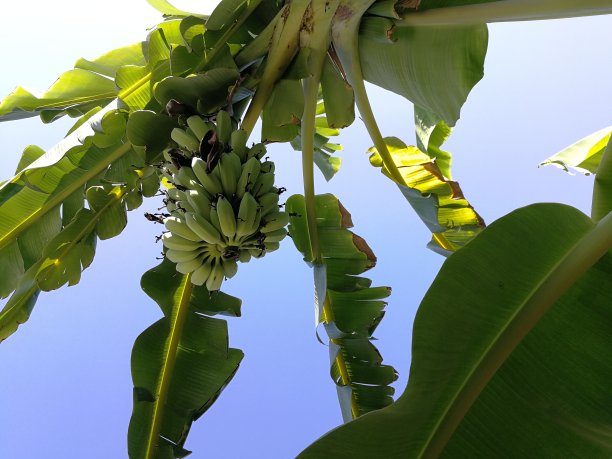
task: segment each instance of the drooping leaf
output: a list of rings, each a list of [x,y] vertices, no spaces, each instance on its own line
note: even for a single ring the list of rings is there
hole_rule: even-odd
[[[321,77],[321,86],[327,120],[331,128],[343,128],[352,124],[355,117],[354,102],[354,95],[351,87],[341,73],[338,67],[327,56]]]
[[[110,51],[99,57],[93,60],[89,60],[82,58],[75,63],[75,68],[77,68],[93,72],[112,78],[114,78],[118,69],[122,66],[127,65],[145,65],[145,57],[143,51],[143,43],[140,42]]]
[[[454,126],[460,115],[460,109],[474,85],[482,78],[488,39],[487,25],[444,27],[391,27],[381,36],[367,32],[372,29],[361,30],[359,44],[362,69],[365,79],[375,84],[402,96],[439,117],[449,126]]]
[[[588,136],[582,139],[541,162],[539,166],[546,165],[554,165],[561,168],[569,173],[570,168],[587,175],[597,173],[597,169],[603,155],[604,150],[612,136],[612,127],[607,127]]]
[[[240,350],[228,348],[227,325],[225,321],[206,316],[202,311],[212,314],[226,310],[238,316],[240,300],[219,292],[211,298],[204,287],[193,286],[188,277],[176,272],[174,263],[164,259],[161,264],[144,274],[141,282],[143,290],[157,302],[164,313],[164,317],[144,331],[137,339],[132,352],[132,376],[134,383],[134,407],[128,434],[128,450],[130,459],[166,457],[170,458],[181,457],[186,453],[183,447],[192,422],[201,416],[214,402],[235,374],[243,355]]]
[[[608,457],[612,450],[607,429],[612,421],[609,356],[612,351],[612,342],[609,338],[612,318],[609,302],[612,292],[612,217],[596,225],[577,209],[558,204],[537,204],[515,211],[490,225],[465,248],[448,258],[419,308],[414,326],[411,370],[407,389],[394,405],[366,416],[332,431],[305,450],[299,457],[369,458],[374,457]]]
[[[393,367],[382,364],[382,358],[371,342],[372,334],[384,315],[385,300],[390,294],[390,287],[372,287],[369,279],[358,276],[375,265],[376,258],[364,240],[347,229],[352,227],[351,216],[333,195],[326,194],[315,197],[318,233],[322,260],[318,262],[313,260],[309,233],[306,222],[306,212],[304,196],[294,195],[287,200],[286,209],[291,216],[289,230],[294,242],[306,261],[313,262],[314,271],[316,323],[323,323],[330,340],[331,376],[337,387],[339,401],[344,420],[348,421],[369,412],[391,404],[394,391],[389,385],[398,378]]]
[[[116,90],[113,80],[103,75],[86,70],[76,68],[63,73],[53,85],[45,92],[40,95],[36,95],[22,87],[18,87],[0,103],[0,121],[10,121],[35,116],[46,111],[50,114],[44,121],[50,121],[68,112],[72,114],[84,114],[95,106],[103,106],[116,97]]]
[[[464,246],[478,234],[484,226],[484,222],[464,197],[458,183],[446,179],[433,159],[414,146],[407,146],[399,139],[392,137],[387,137],[385,142],[394,162],[403,178],[403,183],[397,183],[400,190],[433,235],[432,240],[429,245],[431,249],[442,254],[447,255]],[[375,167],[382,167],[382,172],[391,178],[390,174],[383,165],[382,160],[376,149],[372,146],[370,161]]]

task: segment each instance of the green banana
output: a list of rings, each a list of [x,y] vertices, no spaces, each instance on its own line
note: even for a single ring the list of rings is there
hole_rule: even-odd
[[[185,220],[188,227],[202,240],[210,244],[216,244],[221,243],[221,236],[217,230],[210,222],[200,215],[190,212],[185,212]]]
[[[213,226],[221,233],[221,229],[220,220],[218,214],[218,213],[215,207],[211,207],[210,217],[210,221]]]
[[[191,260],[183,262],[176,263],[176,270],[182,274],[186,274],[190,273],[194,271],[201,266],[205,255],[202,254],[195,258]]]
[[[246,192],[241,200],[239,208],[236,229],[236,238],[238,239],[250,235],[256,231],[258,227],[254,226],[258,211],[258,204],[254,197],[248,192]]]
[[[207,195],[201,191],[195,190],[188,190],[185,192],[187,201],[191,206],[194,210],[195,213],[197,213],[207,219],[208,219],[210,215],[211,206],[211,202]]]
[[[182,237],[176,234],[169,232],[167,232],[162,235],[161,240],[163,244],[166,248],[176,250],[191,251],[200,250],[203,246],[202,241],[193,241]]]
[[[191,282],[195,285],[199,286],[204,284],[207,280],[212,270],[212,265],[210,260],[204,262],[201,266],[194,270],[191,277]]]
[[[221,110],[217,114],[216,118],[217,132],[217,136],[218,140],[224,143],[229,144],[231,139],[231,134],[233,130],[232,122],[230,114],[227,111]]]
[[[241,129],[239,129],[232,132],[230,141],[230,145],[233,152],[240,158],[241,162],[245,162],[247,155],[247,149],[246,144],[248,137],[245,131]]]
[[[275,176],[274,173],[263,173],[262,171],[259,175],[255,183],[252,188],[252,194],[256,197],[261,196],[269,192],[273,185]]]
[[[194,157],[192,160],[192,168],[197,178],[206,190],[213,196],[219,194],[223,192],[222,186],[220,181],[215,175],[206,173],[206,162],[200,158]]]
[[[278,204],[279,200],[279,194],[274,192],[270,192],[265,194],[258,198],[260,206],[262,217],[266,217],[269,214],[273,212],[278,212],[279,208]]]
[[[242,263],[246,263],[250,261],[251,257],[251,255],[248,249],[240,249],[239,254],[239,261]]]
[[[187,262],[193,260],[201,255],[201,251],[189,251],[169,249],[165,252],[165,256],[171,261],[175,263],[183,262]]]
[[[195,115],[187,118],[187,124],[192,131],[200,142],[205,135],[212,128],[212,124],[206,123],[199,115]]]
[[[270,242],[279,242],[283,239],[284,239],[287,234],[287,232],[286,228],[282,228],[266,233],[265,234],[265,242],[266,244]]]
[[[188,134],[185,130],[178,128],[174,128],[171,133],[171,138],[180,146],[192,152],[197,152],[199,149],[199,140],[192,135]]]
[[[261,159],[266,153],[266,148],[264,144],[260,143],[255,145],[254,145],[248,150],[247,154],[247,158],[256,157],[254,158]]]
[[[216,212],[218,216],[220,224],[221,232],[228,240],[232,244],[236,233],[237,222],[233,207],[229,200],[223,196],[219,196],[216,206]]]
[[[269,242],[267,240],[265,244],[266,252],[271,252],[276,250],[280,247],[280,243],[278,242]]]
[[[275,172],[275,166],[274,162],[270,161],[265,161],[261,163],[261,171],[266,173]]]
[[[212,267],[211,271],[207,280],[206,285],[207,289],[211,292],[219,290],[223,281],[224,276],[224,272],[223,267],[218,260]]]
[[[167,194],[169,198],[175,201],[181,201],[186,200],[186,194],[182,191],[174,187],[167,190]]]
[[[287,213],[283,212],[276,212],[268,214],[265,218],[265,223],[261,226],[260,230],[264,233],[269,233],[278,229],[283,228],[289,223],[289,217]]]
[[[188,227],[185,219],[176,217],[175,216],[171,216],[164,219],[164,225],[168,231],[181,237],[185,239],[190,240],[196,242],[200,242],[202,239],[193,231]]]
[[[236,194],[240,199],[247,191],[251,190],[260,173],[261,165],[260,161],[256,158],[251,158],[243,164],[240,176],[237,183],[236,190]]]
[[[236,192],[237,182],[241,174],[242,168],[240,158],[235,153],[231,152],[220,155],[221,157],[217,166],[219,173],[223,190],[226,196],[233,196]]]
[[[237,273],[238,267],[236,260],[232,259],[221,259],[220,261],[221,265],[223,268],[224,275],[227,279],[231,278]]]

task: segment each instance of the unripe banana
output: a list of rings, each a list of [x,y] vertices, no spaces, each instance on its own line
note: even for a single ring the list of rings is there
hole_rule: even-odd
[[[245,162],[247,155],[247,149],[246,144],[248,137],[245,131],[241,129],[239,129],[232,132],[230,141],[230,145],[234,153],[240,158],[241,162]]]
[[[213,226],[221,233],[221,228],[220,221],[217,210],[216,211],[216,206],[211,208],[210,217],[210,221]]]
[[[261,164],[257,158],[250,158],[242,167],[241,173],[236,187],[236,195],[240,198],[246,193],[244,192],[250,191],[255,183],[260,173]]]
[[[167,232],[162,235],[161,240],[164,246],[169,249],[177,250],[190,251],[197,251],[202,249],[203,245],[202,241],[193,241],[182,237],[170,232]]]
[[[218,140],[224,143],[229,144],[231,139],[231,134],[233,130],[232,122],[230,114],[227,111],[221,110],[217,114],[216,118],[217,132],[217,136]]]
[[[249,252],[253,258],[260,258],[264,256],[265,254],[265,250],[258,248],[248,248]]]
[[[265,244],[266,252],[271,252],[276,250],[280,247],[280,243],[278,242],[269,242],[267,240]]]
[[[187,118],[187,123],[189,127],[193,132],[199,141],[201,141],[209,130],[212,129],[212,125],[205,122],[199,115],[195,115]]]
[[[167,208],[168,212],[173,213],[176,211],[177,211],[178,207],[176,203],[176,202],[169,200],[166,203],[166,210]]]
[[[192,152],[197,152],[199,149],[199,140],[194,137],[193,135],[189,134],[182,129],[178,128],[174,128],[171,133],[171,138],[180,146]]]
[[[226,196],[230,197],[235,194],[237,184],[241,171],[241,162],[237,155],[231,153],[222,154],[217,167],[223,190]]]
[[[261,171],[266,173],[273,172],[271,173],[275,172],[275,166],[274,162],[270,161],[266,161],[261,163]]]
[[[289,223],[289,218],[287,213],[283,212],[269,213],[264,219],[265,223],[260,229],[261,232],[267,233],[283,228]]]
[[[185,192],[187,201],[191,206],[194,210],[195,213],[197,213],[207,219],[209,218],[211,209],[211,203],[209,198],[203,192],[195,190],[189,190]]]
[[[236,229],[237,225],[236,218],[232,205],[229,200],[223,196],[219,196],[216,206],[216,210],[220,223],[221,233],[227,238],[230,243],[232,243],[236,234]]]
[[[217,261],[212,268],[208,278],[206,284],[207,289],[211,292],[219,290],[223,281],[224,273],[223,267],[218,260]]]
[[[175,263],[183,262],[187,262],[193,260],[201,255],[201,251],[198,250],[194,251],[189,251],[169,249],[165,253],[166,257],[171,261]]]
[[[246,263],[250,261],[251,257],[251,255],[248,249],[240,249],[239,254],[239,261],[242,263]]]
[[[265,218],[269,214],[278,212],[279,208],[278,204],[279,200],[279,194],[274,192],[270,192],[265,194],[258,198],[262,216]]]
[[[258,178],[251,191],[254,196],[257,197],[261,196],[269,192],[272,187],[274,183],[274,173],[263,173],[263,172],[259,174]]]
[[[193,271],[191,278],[191,282],[195,285],[201,286],[205,283],[209,276],[212,270],[212,265],[210,260],[205,260],[202,265]]]
[[[188,227],[202,240],[210,244],[216,244],[221,242],[221,236],[215,227],[207,220],[203,217],[197,214],[188,211],[185,215],[185,220]]]
[[[177,271],[183,274],[187,274],[192,272],[201,266],[205,255],[201,255],[191,260],[177,263],[176,268]]]
[[[214,196],[223,192],[222,186],[219,179],[215,175],[206,173],[206,163],[201,158],[195,157],[192,160],[192,168],[197,178],[206,190],[209,193]]]
[[[199,242],[202,240],[197,234],[188,227],[185,219],[172,216],[164,219],[164,225],[168,231],[181,237],[192,241]]]
[[[255,145],[254,145],[248,150],[247,154],[247,158],[256,157],[258,160],[262,158],[266,153],[266,148],[264,144],[260,143]]]
[[[169,189],[166,192],[169,198],[175,201],[179,201],[186,200],[186,194],[182,191],[174,187]]]
[[[236,260],[232,259],[221,259],[220,261],[221,265],[223,268],[224,275],[227,279],[231,278],[237,273],[238,267]]]
[[[258,204],[254,197],[248,192],[246,192],[243,197],[240,203],[237,220],[236,235],[237,239],[248,236],[257,230],[257,227],[253,227],[258,213]]]
[[[282,228],[266,233],[265,234],[265,242],[266,244],[272,242],[279,242],[284,239],[287,234],[287,232],[286,228]]]

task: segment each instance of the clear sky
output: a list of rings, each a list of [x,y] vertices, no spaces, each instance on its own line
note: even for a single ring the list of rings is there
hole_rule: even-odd
[[[132,406],[132,385],[128,363],[134,338],[162,314],[139,288],[140,275],[154,265],[161,248],[153,242],[160,229],[143,219],[142,213],[158,206],[151,202],[131,213],[128,227],[120,237],[99,243],[96,258],[78,286],[42,294],[29,322],[0,346],[0,457],[15,459],[56,458],[126,458],[126,433]],[[551,167],[537,169],[538,162],[590,133],[610,125],[612,20],[612,16],[547,22],[492,25],[485,74],[468,99],[455,132],[445,147],[454,154],[453,174],[476,209],[488,223],[520,206],[535,202],[564,202],[589,212],[593,177],[571,176]],[[243,299],[243,317],[229,320],[230,343],[247,354],[236,377],[210,411],[193,426],[186,448],[194,450],[193,458],[288,458],[342,421],[330,376],[327,348],[318,343],[314,334],[312,275],[288,239],[279,251],[241,267],[237,276],[223,285],[227,292]],[[383,357],[401,373],[395,387],[399,396],[406,384],[410,360],[411,323],[418,304],[444,259],[425,248],[430,236],[396,188],[369,164],[365,152],[371,144],[359,120],[342,134],[344,168],[330,184],[318,177],[317,192],[334,192],[353,215],[354,231],[366,239],[378,257],[378,266],[368,273],[376,285],[393,286],[386,316],[375,335]],[[17,84],[44,90],[79,57],[92,58],[112,48],[140,40],[161,17],[144,0],[92,2],[20,0],[3,5],[0,96],[8,94]],[[61,138],[71,123],[68,119],[44,126],[36,119],[0,124],[2,150],[0,179],[11,177],[23,148],[32,142],[48,149]],[[371,87],[372,104],[384,132],[414,144],[411,106],[408,101]],[[293,193],[301,192],[298,154],[287,146],[270,149],[277,164],[277,182]],[[180,7],[203,3],[209,10],[214,2],[175,2]]]

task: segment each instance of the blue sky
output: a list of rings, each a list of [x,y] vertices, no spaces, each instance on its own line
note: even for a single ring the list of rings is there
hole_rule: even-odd
[[[161,316],[159,310],[138,287],[141,274],[156,264],[160,247],[153,243],[159,229],[145,220],[141,213],[158,205],[150,203],[131,213],[128,227],[120,237],[99,243],[96,258],[78,286],[41,295],[29,322],[0,346],[0,457],[19,459],[72,457],[97,459],[126,457],[125,438],[133,399],[128,357],[137,334]],[[609,105],[612,95],[610,59],[612,16],[543,22],[492,25],[485,74],[468,99],[453,135],[444,147],[454,154],[453,175],[479,213],[489,222],[521,206],[536,202],[564,202],[589,212],[593,177],[571,176],[551,167],[537,168],[538,162],[586,135],[611,124]],[[288,240],[278,252],[240,268],[239,275],[224,284],[228,293],[243,298],[243,317],[229,320],[230,345],[244,349],[246,356],[238,374],[210,411],[193,426],[187,445],[195,458],[285,458],[295,456],[303,447],[342,421],[330,377],[327,349],[314,339],[312,275]],[[359,120],[342,134],[344,168],[330,184],[318,177],[317,192],[334,192],[353,215],[354,231],[366,239],[378,257],[378,266],[368,273],[376,285],[393,286],[386,317],[375,334],[382,356],[401,373],[395,389],[401,394],[408,377],[412,317],[444,258],[424,248],[430,235],[393,185],[369,165],[365,152],[371,144]],[[44,90],[80,56],[92,58],[112,48],[140,40],[161,17],[144,2],[109,1],[88,4],[59,0],[50,5],[31,0],[4,5],[1,93],[4,97],[18,84]],[[33,142],[47,149],[63,136],[71,121],[63,120],[48,126],[35,119],[0,124],[2,179],[12,175],[23,147]],[[395,135],[413,144],[412,108],[408,101],[371,87],[372,106],[385,135]],[[301,192],[297,153],[285,146],[270,149],[277,166],[277,182],[293,193]]]

